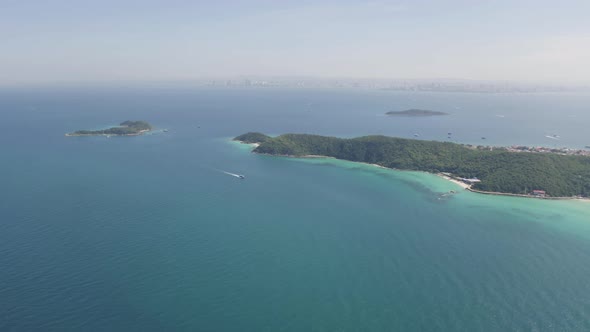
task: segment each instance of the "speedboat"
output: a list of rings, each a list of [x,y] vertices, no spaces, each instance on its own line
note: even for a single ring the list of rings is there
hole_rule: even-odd
[[[243,179],[245,179],[245,176],[243,175],[238,175],[238,178]]]

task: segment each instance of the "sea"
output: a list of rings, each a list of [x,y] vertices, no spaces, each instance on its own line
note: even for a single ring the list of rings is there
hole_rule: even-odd
[[[374,134],[485,145],[524,145],[582,148],[590,143],[590,94],[576,93],[542,94],[494,94],[403,92],[355,89],[311,89],[200,87],[166,84],[134,86],[22,87],[0,88],[0,331],[589,331],[590,323],[590,203],[579,201],[551,201],[474,194],[432,174],[389,170],[368,165],[324,158],[299,159],[252,154],[251,146],[230,141],[232,137],[254,130],[268,134],[305,133],[350,137]],[[135,137],[64,137],[68,131],[109,127],[126,120],[146,120],[158,129],[151,134]],[[413,108],[448,112],[449,116],[418,118],[386,117],[383,113]],[[242,180],[226,173],[244,174]]]

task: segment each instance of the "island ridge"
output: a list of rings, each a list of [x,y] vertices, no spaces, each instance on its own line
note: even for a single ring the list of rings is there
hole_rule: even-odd
[[[144,121],[130,121],[128,120],[121,123],[120,122],[120,126],[110,128],[102,130],[79,130],[72,133],[65,134],[67,136],[136,136],[152,130],[152,126],[148,123]]]
[[[408,109],[410,110],[398,111],[391,111],[384,113],[389,116],[411,117],[421,117],[440,116],[449,115],[449,114],[444,112],[427,110],[417,109]]]
[[[273,155],[303,157],[310,155],[332,157],[339,159],[374,164],[384,167],[403,170],[423,171],[438,174],[442,173],[469,183],[472,190],[481,192],[542,197],[590,197],[590,157],[581,155],[567,155],[552,153],[519,152],[505,148],[464,145],[448,142],[427,141],[381,136],[367,136],[349,139],[305,134],[286,134],[275,137],[266,136],[260,133],[247,133],[233,139],[242,142],[259,144],[252,152]]]

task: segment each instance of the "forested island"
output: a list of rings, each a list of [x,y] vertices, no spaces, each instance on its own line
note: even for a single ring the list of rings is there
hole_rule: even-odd
[[[72,133],[65,134],[67,136],[132,136],[136,136],[152,130],[152,126],[148,123],[144,121],[130,121],[128,120],[123,122],[118,126],[102,130],[79,130]]]
[[[443,113],[445,112],[427,110],[417,109],[408,109],[410,110],[398,111],[392,111],[386,112],[386,115],[391,116],[415,117],[420,117],[441,116],[448,115],[448,113]]]
[[[259,133],[247,133],[234,139],[247,143],[259,143],[253,152],[263,154],[302,157],[311,155],[333,157],[339,159],[374,164],[392,169],[423,171],[437,174],[445,173],[454,178],[466,180],[478,180],[469,182],[472,190],[486,192],[548,197],[590,197],[590,157],[585,156],[544,153],[515,152],[505,148],[476,147],[447,142],[428,141],[381,136],[367,136],[349,139],[303,134],[288,134],[272,137]]]

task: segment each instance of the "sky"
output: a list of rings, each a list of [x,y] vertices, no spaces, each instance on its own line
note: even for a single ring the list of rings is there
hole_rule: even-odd
[[[590,0],[487,1],[483,0],[341,1],[277,0],[273,1],[125,0],[0,0],[0,84],[15,84],[65,82],[189,80],[220,77],[261,76],[308,76],[322,78],[390,78],[417,79],[444,78],[587,84],[590,80]]]

